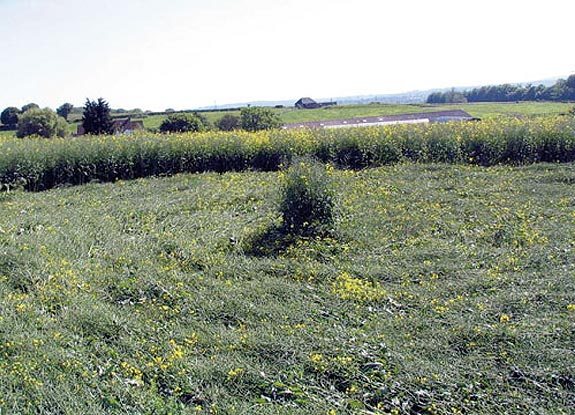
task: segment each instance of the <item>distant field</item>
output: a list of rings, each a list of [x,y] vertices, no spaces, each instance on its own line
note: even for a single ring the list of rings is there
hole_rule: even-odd
[[[473,103],[445,105],[437,108],[462,109],[476,117],[490,117],[502,115],[515,116],[542,116],[564,114],[574,107],[574,103],[544,102],[520,102],[516,103]]]
[[[446,110],[461,109],[476,117],[485,118],[503,115],[516,116],[555,115],[568,112],[574,105],[572,104],[547,102],[522,102],[518,103],[481,103],[441,105],[419,104],[378,104],[337,106],[308,110],[302,110],[288,109],[278,110],[284,122],[291,123],[340,119],[367,116],[375,116],[427,112]]]
[[[426,104],[383,104],[345,105],[306,110],[297,110],[293,108],[284,108],[274,109],[285,123],[292,123],[341,119],[372,116],[379,116],[460,109],[467,111],[472,116],[482,118],[489,118],[499,116],[521,116],[525,117],[554,115],[566,113],[573,108],[574,103],[538,102],[519,102],[517,103],[475,103],[436,105]],[[146,129],[157,130],[167,115],[154,115],[141,118],[135,115],[134,119],[142,119]],[[215,125],[223,116],[229,114],[239,116],[240,112],[236,110],[200,113]],[[71,114],[70,119],[69,132],[74,134],[81,119],[81,114]],[[14,131],[0,131],[0,137],[14,137]]]

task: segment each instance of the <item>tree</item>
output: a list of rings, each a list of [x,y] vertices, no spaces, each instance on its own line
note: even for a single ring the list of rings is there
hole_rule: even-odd
[[[159,130],[164,133],[171,132],[198,132],[205,131],[208,126],[207,120],[198,113],[176,113],[168,116],[161,124]]]
[[[21,110],[21,113],[24,113],[29,110],[34,109],[38,109],[40,108],[38,104],[34,103],[30,103],[25,105],[24,105]]]
[[[241,120],[238,116],[230,114],[226,114],[218,121],[217,126],[219,130],[224,131],[229,131],[236,130],[241,128]]]
[[[66,120],[68,120],[68,116],[74,108],[72,104],[70,103],[65,103],[56,109],[56,113],[60,116],[64,118]]]
[[[251,131],[267,130],[270,129],[279,128],[283,123],[277,114],[272,110],[268,108],[258,107],[245,107],[241,109],[241,125],[244,130]]]
[[[4,109],[0,115],[0,120],[2,124],[6,125],[11,128],[15,128],[18,122],[18,118],[20,113],[20,110],[16,107],[8,107]]]
[[[62,137],[65,136],[67,124],[63,118],[58,116],[55,112],[48,108],[43,109],[33,108],[26,111],[20,118],[18,122],[18,128],[16,136],[20,138],[35,135],[46,138],[58,136]]]
[[[110,109],[108,103],[102,98],[98,98],[98,101],[91,101],[87,98],[84,108],[82,122],[83,127],[86,134],[98,135],[105,134],[113,134],[113,122],[110,113]]]

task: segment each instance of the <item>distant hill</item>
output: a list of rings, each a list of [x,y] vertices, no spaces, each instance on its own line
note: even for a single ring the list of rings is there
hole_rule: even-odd
[[[461,86],[450,88],[437,88],[425,90],[415,90],[401,93],[389,94],[379,94],[336,97],[311,97],[319,102],[334,101],[340,104],[362,104],[375,103],[398,104],[411,104],[424,103],[429,95],[436,92],[446,92],[451,90],[460,91],[471,90],[485,85],[476,85],[472,86]],[[201,107],[200,110],[225,109],[238,108],[248,106],[262,106],[269,107],[280,106],[291,107],[300,97],[287,100],[259,101],[254,101],[213,106]],[[564,77],[554,77],[541,80],[524,82],[513,83],[513,85],[543,85],[547,87],[551,86],[559,79]]]

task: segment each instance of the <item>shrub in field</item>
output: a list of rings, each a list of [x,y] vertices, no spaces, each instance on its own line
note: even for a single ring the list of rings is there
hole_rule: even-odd
[[[310,158],[296,158],[285,174],[283,187],[281,193],[280,209],[283,221],[283,228],[286,233],[308,235],[322,233],[331,230],[334,224],[334,193],[330,185],[330,180],[324,165]]]
[[[161,133],[178,132],[195,132],[206,131],[208,122],[201,116],[197,113],[179,113],[168,116],[162,123],[159,129]]]
[[[272,110],[268,108],[256,107],[246,107],[241,109],[241,125],[244,130],[253,132],[256,131],[278,128],[282,125],[282,122],[278,115]]]
[[[64,137],[66,133],[66,121],[48,108],[44,109],[31,108],[22,114],[18,122],[17,137],[21,138],[34,135],[46,138],[51,138],[57,136]]]
[[[236,130],[241,128],[241,121],[240,117],[230,114],[226,114],[218,121],[217,126],[219,130],[224,131],[231,131]]]

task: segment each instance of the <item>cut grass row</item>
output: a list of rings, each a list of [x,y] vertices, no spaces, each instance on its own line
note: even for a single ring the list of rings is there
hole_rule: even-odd
[[[358,169],[405,161],[422,162],[439,162],[490,165],[503,163],[516,164],[539,162],[575,162],[575,121],[571,116],[519,120],[510,118],[485,120],[477,123],[453,123],[422,125],[398,125],[376,128],[355,129],[271,131],[256,133],[234,132],[230,133],[210,132],[202,134],[80,137],[48,140],[30,139],[5,139],[0,144],[0,184],[4,189],[23,187],[29,190],[43,190],[62,185],[87,183],[91,181],[111,181],[158,175],[169,175],[184,172],[263,170],[275,170],[295,156],[307,155],[339,167]]]
[[[571,164],[538,164],[525,167],[397,164],[376,169],[332,171],[338,210],[337,233],[328,239],[303,239],[272,256],[246,255],[253,236],[278,222],[276,201],[281,173],[261,172],[187,175],[57,189],[42,193],[18,192],[0,193],[0,412],[36,414],[314,414],[573,414],[575,407],[575,278],[575,166]]]

